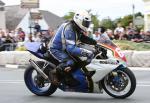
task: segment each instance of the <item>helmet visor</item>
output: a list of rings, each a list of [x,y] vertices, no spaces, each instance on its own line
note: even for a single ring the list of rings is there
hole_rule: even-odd
[[[89,28],[89,27],[91,23],[91,21],[83,20],[82,25],[87,28]]]

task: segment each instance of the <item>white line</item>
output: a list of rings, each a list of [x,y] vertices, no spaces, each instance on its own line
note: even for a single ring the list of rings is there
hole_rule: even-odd
[[[25,82],[0,82],[0,84],[23,84]]]
[[[144,84],[137,84],[138,87],[150,87],[150,85]]]
[[[129,67],[129,69],[139,71],[144,71],[142,70],[146,71],[150,71],[150,68],[137,67]]]
[[[150,82],[149,81],[145,81],[143,82],[139,82],[136,84],[150,84]]]
[[[24,83],[24,80],[0,80],[0,84],[20,84]]]
[[[14,65],[8,64],[4,66],[7,68],[11,68],[16,69],[20,66],[18,65]]]

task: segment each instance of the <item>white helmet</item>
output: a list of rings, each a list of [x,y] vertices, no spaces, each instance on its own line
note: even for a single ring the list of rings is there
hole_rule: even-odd
[[[81,29],[84,31],[87,31],[90,25],[91,21],[91,16],[87,11],[81,10],[83,11],[77,11],[74,15],[73,21],[74,19],[74,21],[80,28]]]

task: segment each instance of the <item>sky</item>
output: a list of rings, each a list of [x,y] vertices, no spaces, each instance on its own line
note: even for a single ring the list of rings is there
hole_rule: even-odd
[[[61,17],[65,15],[69,12],[71,11],[75,11],[80,9],[84,9],[88,10],[91,9],[93,14],[98,14],[100,19],[101,19],[105,18],[109,16],[111,19],[115,19],[119,17],[122,17],[128,14],[132,14],[132,6],[134,3],[135,7],[135,12],[139,12],[139,11],[143,13],[144,11],[144,2],[141,0],[40,0],[40,9],[43,10],[47,10]],[[20,0],[0,0],[4,2],[5,2],[6,5],[16,5],[20,4]]]

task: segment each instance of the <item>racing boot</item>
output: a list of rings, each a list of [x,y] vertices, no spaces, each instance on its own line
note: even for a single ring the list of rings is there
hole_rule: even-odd
[[[71,73],[73,69],[73,67],[69,66],[65,67],[67,66],[64,66],[64,64],[60,64],[58,67],[58,71],[57,69],[59,76],[65,84],[71,87],[76,86],[80,84],[79,81],[74,78]]]
[[[49,72],[49,75],[51,83],[57,86],[61,85],[60,84],[60,81],[58,77],[58,74],[56,69],[53,69],[53,70]]]

